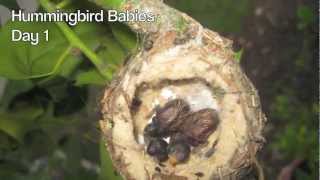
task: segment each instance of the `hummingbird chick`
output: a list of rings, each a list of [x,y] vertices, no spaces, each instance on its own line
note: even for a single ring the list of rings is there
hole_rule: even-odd
[[[190,155],[191,150],[189,145],[185,142],[181,141],[180,141],[169,144],[168,149],[169,163],[173,165],[175,165],[187,161]]]
[[[154,157],[160,162],[166,161],[168,159],[168,155],[167,150],[168,145],[165,141],[161,139],[155,138],[156,139],[152,139],[148,145],[147,150],[147,152],[149,155]]]

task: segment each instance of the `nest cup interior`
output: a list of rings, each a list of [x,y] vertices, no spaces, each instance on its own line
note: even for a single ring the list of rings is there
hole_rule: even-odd
[[[186,101],[189,105],[192,112],[207,108],[213,109],[219,112],[219,104],[218,99],[212,91],[208,84],[204,82],[192,79],[187,80],[171,81],[164,81],[156,87],[148,87],[148,85],[138,88],[134,98],[134,101],[132,105],[131,112],[133,118],[134,126],[134,133],[137,143],[142,145],[146,145],[146,141],[144,138],[144,129],[146,125],[150,123],[152,118],[155,114],[155,108],[158,106],[162,106],[166,103],[171,100],[178,99],[182,99]],[[203,156],[208,155],[209,149],[204,147],[209,145],[205,144],[200,146],[193,149],[191,155]],[[215,131],[209,138],[215,134],[215,140],[218,135],[218,131]],[[163,138],[168,142],[170,140],[167,138]]]

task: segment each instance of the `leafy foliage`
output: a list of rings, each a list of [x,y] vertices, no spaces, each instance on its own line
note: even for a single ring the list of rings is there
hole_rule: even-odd
[[[4,96],[0,98],[0,158],[0,179],[18,180],[23,179],[50,179],[54,178],[61,179],[98,179],[102,180],[118,178],[120,176],[110,176],[113,172],[110,158],[102,145],[99,151],[99,131],[95,120],[100,119],[96,115],[97,102],[88,97],[94,94],[91,89],[99,89],[107,84],[109,79],[102,75],[90,58],[86,55],[68,39],[66,34],[55,23],[36,23],[8,22],[0,31],[0,76],[4,77],[9,80],[5,88]],[[108,66],[120,66],[125,58],[136,46],[136,36],[122,25],[87,23],[81,23],[73,28],[67,27],[84,45],[103,61],[103,65],[107,65],[107,70],[113,73],[116,69],[108,69]],[[18,29],[25,32],[39,32],[41,40],[37,46],[26,42],[11,42],[11,29]],[[89,7],[95,7],[91,4],[80,2],[68,4],[65,10],[71,11],[82,6]],[[42,32],[49,29],[49,42],[44,41]],[[108,168],[106,177],[106,170],[100,168],[99,161],[100,150],[102,166]],[[16,5],[10,1],[10,8]]]
[[[234,57],[237,62],[240,63],[243,53],[243,49],[239,50],[239,51],[235,53]]]
[[[2,59],[0,63],[0,71],[2,76],[12,79],[26,79],[34,77],[38,77],[52,74],[54,70],[61,64],[64,59],[64,55],[67,48],[68,43],[61,32],[51,23],[32,23],[10,22],[2,29],[0,39],[1,42],[0,47],[0,54],[2,55]],[[50,29],[50,35],[56,38],[47,42],[43,39],[43,34],[40,34],[41,39],[40,44],[36,46],[29,43],[31,42],[11,42],[11,31],[14,29],[18,29],[27,32],[37,33],[38,32],[43,33],[46,29]]]
[[[318,136],[317,129],[319,125],[318,119],[319,109],[317,91],[315,85],[318,81],[315,69],[314,68],[316,64],[314,54],[309,54],[313,47],[314,35],[308,31],[313,24],[314,18],[307,20],[311,15],[308,7],[299,7],[297,14],[300,18],[304,17],[306,22],[304,29],[299,29],[304,31],[305,38],[301,49],[297,57],[290,67],[290,72],[287,76],[276,81],[273,90],[276,95],[271,106],[272,114],[271,119],[278,121],[282,130],[278,132],[276,132],[275,139],[270,147],[281,152],[285,156],[284,159],[301,159],[305,160],[304,169],[298,169],[295,175],[298,179],[313,179],[317,178],[319,160],[318,151],[319,153]]]
[[[297,25],[299,29],[303,29],[312,24],[315,20],[314,15],[311,8],[310,7],[305,5],[302,5],[298,7],[297,11],[297,15],[299,22]]]
[[[106,180],[110,179],[115,180],[122,180],[121,176],[114,171],[113,168],[112,162],[110,158],[108,152],[107,154],[106,149],[105,142],[102,137],[100,141],[100,145],[101,165],[102,171],[100,175],[99,180]]]

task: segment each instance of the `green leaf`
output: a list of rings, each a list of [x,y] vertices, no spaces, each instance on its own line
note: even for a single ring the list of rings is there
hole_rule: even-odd
[[[51,78],[50,80],[45,82],[38,86],[43,88],[50,94],[50,98],[51,96],[53,102],[57,102],[60,101],[65,98],[70,96],[67,91],[68,86],[70,86],[70,82],[66,79],[59,76],[54,77],[56,78]]]
[[[234,57],[237,62],[240,63],[242,55],[243,55],[243,49],[241,49],[241,50],[235,53]]]
[[[76,69],[81,62],[80,55],[82,52],[76,49],[73,50],[71,45],[65,37],[54,23],[39,23],[33,22],[29,23],[15,22],[10,22],[0,31],[0,52],[1,56],[0,67],[0,75],[1,75],[9,79],[26,79],[43,77],[55,74],[55,73],[67,77]],[[101,37],[103,37],[106,33],[103,27],[97,24],[82,23],[77,25],[74,29],[75,34],[91,49],[95,49],[99,47]],[[26,32],[39,33],[40,40],[38,45],[31,45],[30,42],[11,42],[11,32],[14,28]],[[44,31],[49,30],[49,42],[45,41]]]
[[[113,23],[115,24],[111,24],[111,27],[113,35],[114,35],[118,42],[120,42],[122,46],[128,50],[129,51],[134,51],[137,46],[137,39],[136,34],[131,31],[128,27],[122,24],[118,23]]]
[[[97,51],[98,55],[104,60],[106,60],[110,63],[116,65],[118,65],[122,63],[125,58],[125,51],[117,41],[112,37],[106,35],[106,36],[99,38],[100,40],[100,45]]]
[[[68,55],[68,43],[61,32],[59,30],[53,23],[38,23],[32,22],[28,23],[18,22],[9,22],[2,30],[0,33],[0,52],[1,56],[0,67],[0,75],[1,75],[9,79],[25,79],[39,77],[43,76],[48,75],[54,71],[62,62],[65,56]],[[39,45],[31,45],[30,42],[12,42],[11,38],[12,30],[20,30],[26,32],[39,33]],[[49,31],[49,42],[45,41],[45,36],[43,32],[47,30]]]
[[[6,86],[4,94],[0,102],[0,104],[1,108],[6,109],[11,101],[14,97],[21,93],[26,92],[30,90],[34,87],[34,84],[29,80],[21,80],[17,81],[13,80],[12,81],[8,81],[8,83]]]
[[[85,42],[87,46],[91,48],[91,49],[95,49],[96,52],[107,68],[108,66],[111,68],[107,69],[112,73],[114,73],[114,69],[110,67],[115,67],[116,67],[123,62],[124,59],[126,54],[125,55],[125,50],[119,42],[112,36],[111,32],[104,27],[100,25],[93,25],[89,23],[83,23],[81,29],[75,29],[76,34],[77,33],[87,31],[85,32],[90,32],[91,36],[83,37],[81,40]],[[84,84],[97,84],[97,82],[99,82],[98,84],[105,84],[106,81],[111,79],[109,79],[105,78],[100,75],[97,74],[98,71],[94,72],[96,70],[91,70],[88,72],[90,76],[94,74],[95,78],[99,78],[97,79],[92,79],[92,83],[88,82],[91,80]],[[128,35],[126,38],[130,38]],[[81,78],[83,77],[81,72]],[[130,41],[130,39],[127,40]]]
[[[107,82],[101,74],[95,69],[90,69],[89,71],[81,72],[77,75],[76,80],[76,81],[75,85],[77,86],[90,85],[88,84],[97,85],[106,85]]]
[[[54,104],[52,103],[50,103],[44,114],[40,117],[38,121],[37,120],[39,127],[43,130],[53,139],[57,139],[57,137],[60,137],[61,129],[64,128],[74,129],[76,125],[76,124],[79,120],[78,117],[77,117],[70,115],[63,116],[59,117],[55,117],[54,114]]]
[[[79,112],[85,105],[87,101],[88,95],[88,90],[86,86],[82,87],[78,87],[73,85],[70,81],[59,81],[65,83],[56,85],[52,84],[48,84],[45,88],[49,91],[48,92],[53,99],[54,105],[54,116],[59,117],[73,114]]]
[[[30,106],[15,112],[7,113],[9,112],[0,112],[0,130],[1,130],[20,142],[23,142],[23,138],[26,132],[27,132],[37,126],[38,125],[33,123],[38,117],[44,113],[44,111],[41,107],[37,106]]]
[[[19,7],[16,1],[14,0],[2,0],[0,4],[5,6],[6,7],[10,9],[18,9]]]
[[[76,34],[80,36],[82,42],[83,41],[89,48],[93,49],[97,48],[99,44],[99,39],[105,35],[107,33],[104,27],[98,24],[93,23],[89,23],[85,22],[86,23],[79,23],[76,27],[75,25],[74,31]]]
[[[312,23],[313,23],[314,19],[314,16],[311,8],[307,6],[303,5],[301,6],[299,6],[297,10],[297,16],[299,20],[298,27],[299,29],[303,29],[304,28]]]
[[[58,74],[63,77],[68,78],[71,76],[74,71],[78,68],[82,61],[82,58],[81,58],[76,55],[71,54],[66,57],[64,61],[61,65],[57,73]]]
[[[125,0],[95,0],[95,4],[96,3],[105,8],[111,9],[110,8],[114,9],[118,9]]]
[[[112,161],[107,151],[107,150],[104,139],[102,138],[101,137],[100,144],[100,154],[101,168],[100,177],[99,175],[99,180],[122,180],[122,177],[118,174],[115,171],[112,164]]]

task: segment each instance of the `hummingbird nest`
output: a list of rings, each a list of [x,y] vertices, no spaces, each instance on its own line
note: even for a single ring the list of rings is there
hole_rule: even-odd
[[[177,180],[198,179],[202,180],[231,178],[238,179],[246,175],[255,161],[255,155],[262,146],[264,140],[262,132],[266,119],[261,109],[259,97],[257,91],[242,70],[234,57],[235,53],[231,49],[231,41],[210,30],[204,28],[198,23],[183,13],[182,18],[188,23],[188,27],[182,32],[173,31],[169,28],[158,29],[156,33],[148,33],[138,53],[132,57],[121,69],[105,92],[102,102],[103,119],[101,125],[108,149],[115,167],[125,179],[144,180],[159,179],[168,180],[173,179]],[[135,24],[134,29],[139,29],[139,24]],[[170,102],[176,102],[172,106]]]

